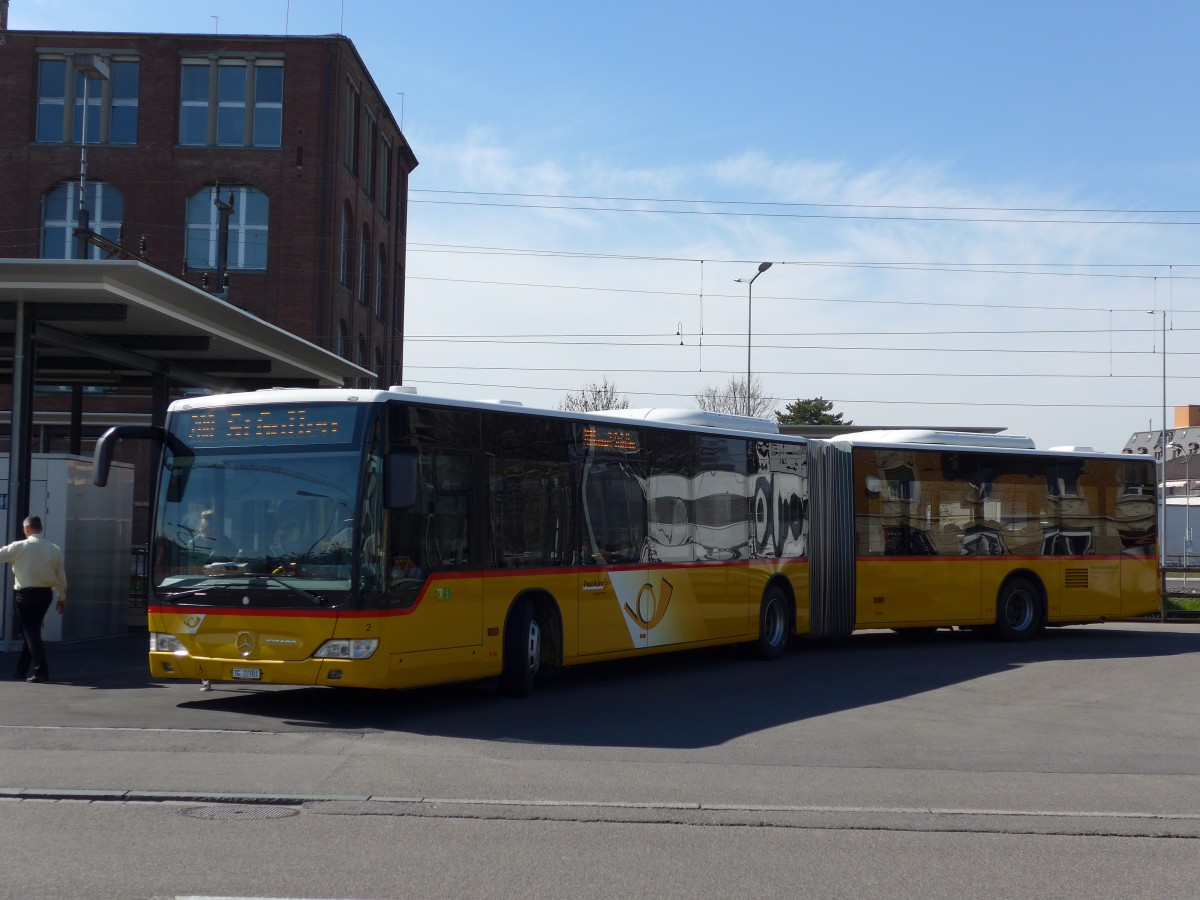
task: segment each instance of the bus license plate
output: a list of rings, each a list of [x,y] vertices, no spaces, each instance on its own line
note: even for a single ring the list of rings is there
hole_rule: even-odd
[[[260,668],[233,668],[231,674],[233,680],[254,681],[261,680],[262,672]]]

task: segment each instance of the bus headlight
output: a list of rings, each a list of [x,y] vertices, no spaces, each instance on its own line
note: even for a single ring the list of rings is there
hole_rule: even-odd
[[[177,656],[187,656],[187,651],[179,640],[173,634],[151,632],[149,635],[149,650],[152,652],[169,652]]]
[[[371,657],[378,647],[378,639],[336,639],[325,642],[316,652],[313,658],[336,659],[365,659]]]

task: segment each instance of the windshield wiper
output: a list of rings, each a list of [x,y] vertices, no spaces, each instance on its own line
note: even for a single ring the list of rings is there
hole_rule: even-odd
[[[298,587],[278,577],[262,575],[255,575],[250,578],[251,582],[251,586],[256,586],[253,582],[268,582],[276,584],[283,587],[297,595],[302,597],[317,605],[326,605],[326,599],[322,596],[313,593]]]
[[[322,606],[326,605],[327,600],[322,596],[303,589],[289,583],[285,580],[273,576],[261,575],[250,575],[245,578],[245,583],[224,581],[211,582],[199,587],[161,595],[165,599],[171,601],[186,597],[205,593],[211,590],[235,590],[266,589],[268,583],[280,586],[298,596],[302,597],[315,605]]]
[[[164,599],[169,600],[174,600],[182,597],[204,593],[209,590],[218,589],[233,589],[239,585],[222,582],[216,582],[214,583],[208,583],[201,587],[171,593],[163,594]]]

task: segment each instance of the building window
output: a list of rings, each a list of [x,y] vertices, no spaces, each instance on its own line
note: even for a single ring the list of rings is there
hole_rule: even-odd
[[[385,140],[381,144],[380,163],[380,188],[379,207],[385,219],[391,219],[392,166],[392,146]]]
[[[408,190],[408,174],[401,165],[397,167],[396,178],[396,228],[403,233],[407,226],[406,209]]]
[[[394,332],[400,332],[402,328],[401,304],[402,300],[401,293],[404,280],[403,268],[398,264],[391,280],[392,310],[392,327]]]
[[[352,256],[351,243],[353,232],[353,224],[350,210],[347,205],[343,210],[339,250],[339,283],[349,289],[351,288],[351,274]]]
[[[247,82],[247,66],[237,64],[222,64],[217,67],[217,90],[216,145],[221,146],[244,146],[246,142]]]
[[[39,63],[39,98],[36,131],[36,141],[41,142],[63,142],[66,101],[66,60],[42,59]]]
[[[384,371],[382,355],[380,350],[377,347],[374,352],[374,370],[376,377],[376,387],[380,389],[384,389]]]
[[[360,304],[367,305],[370,287],[369,268],[371,242],[369,229],[364,224],[358,254],[358,267],[359,275],[357,297]]]
[[[337,355],[343,358],[348,358],[347,354],[348,350],[346,345],[347,339],[347,328],[345,320],[340,320],[338,330],[336,350]]]
[[[231,270],[265,270],[267,266],[269,200],[265,194],[249,186],[216,185],[199,191],[187,201],[187,266],[191,269],[211,269],[217,267],[218,245],[221,212],[216,202],[219,190],[221,203],[231,203],[233,208],[229,216],[226,267]]]
[[[108,118],[109,125],[108,144],[136,144],[138,116],[140,65],[135,61],[114,60],[112,64],[111,87],[109,98],[110,103]]]
[[[282,59],[215,58],[211,59],[186,59],[182,62],[179,140],[185,146],[259,147],[276,148],[281,146],[284,72]]]
[[[209,73],[208,63],[184,63],[182,68],[181,87],[180,143],[186,145],[203,145],[208,143]]]
[[[43,201],[41,258],[54,259],[78,259],[78,241],[74,233],[78,225],[79,183],[71,182],[57,186],[46,194]],[[123,215],[123,194],[112,185],[99,182],[88,182],[84,194],[84,205],[89,213],[90,230],[117,244],[120,240]],[[96,259],[104,258],[105,250],[91,245],[87,258]]]
[[[347,83],[346,141],[344,162],[346,166],[356,177],[359,173],[359,123],[361,104],[360,93],[353,83]]]
[[[282,145],[283,67],[279,65],[274,66],[260,65],[255,67],[255,77],[252,140],[254,146],[269,147],[278,147]]]
[[[368,111],[365,121],[364,130],[364,164],[363,187],[366,194],[374,200],[375,195],[378,136],[378,128],[376,118]]]
[[[139,79],[140,65],[137,60],[99,56],[109,69],[108,78],[87,80],[82,73],[74,69],[75,58],[70,56],[40,58],[38,72],[38,104],[35,141],[46,143],[64,143],[66,135],[71,135],[70,142],[82,142],[85,120],[87,126],[86,139],[89,144],[135,145],[137,136]]]
[[[386,252],[384,246],[380,244],[378,252],[374,291],[374,310],[377,318],[382,319],[384,314],[384,304],[386,273]]]
[[[367,358],[367,344],[364,336],[361,333],[358,338],[356,358],[354,362],[365,369],[368,363]],[[370,385],[369,378],[364,376],[357,379],[356,386],[360,388],[368,388]]]

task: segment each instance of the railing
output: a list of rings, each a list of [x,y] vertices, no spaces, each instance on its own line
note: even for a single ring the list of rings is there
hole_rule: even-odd
[[[1185,570],[1194,571],[1200,571],[1200,551],[1194,551],[1187,553],[1169,553],[1165,554],[1163,567],[1165,571],[1181,571]]]

